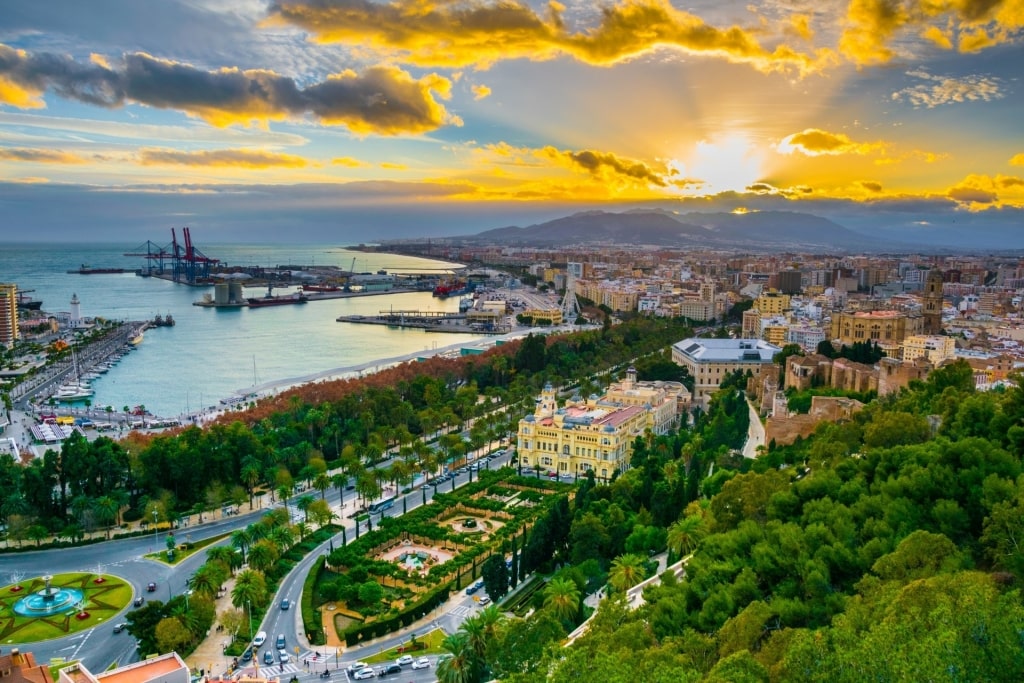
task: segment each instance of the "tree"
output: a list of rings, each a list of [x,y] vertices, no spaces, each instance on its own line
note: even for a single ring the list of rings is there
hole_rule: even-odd
[[[232,604],[239,609],[250,606],[262,607],[266,602],[268,598],[267,585],[264,577],[260,572],[252,570],[245,570],[237,574],[235,585],[232,591]]]
[[[252,568],[265,574],[269,572],[274,566],[280,554],[276,545],[268,539],[262,539],[251,546],[249,552],[248,563]]]
[[[691,553],[704,535],[704,523],[702,518],[692,515],[676,521],[667,528],[667,544],[674,557],[681,558]]]
[[[248,549],[252,542],[252,535],[249,528],[235,530],[231,533],[230,540],[232,547],[241,552],[242,562],[244,563]]]
[[[320,500],[314,500],[310,505],[306,511],[307,518],[320,527],[325,526],[338,516],[332,511],[329,505],[324,499]]]
[[[468,635],[462,631],[448,635],[442,642],[442,648],[451,656],[443,656],[437,661],[436,672],[439,683],[475,683],[477,676],[478,663],[470,646]]]
[[[312,486],[321,493],[321,500],[325,499],[326,491],[328,489],[332,486],[332,482],[331,477],[324,472],[321,472],[315,476]]]
[[[580,593],[575,583],[570,578],[553,578],[544,589],[544,607],[552,612],[555,617],[564,622],[570,622],[574,620],[579,611],[580,599]]]
[[[315,502],[315,498],[310,495],[304,495],[299,497],[298,501],[296,503],[297,508],[304,513],[304,521],[309,522],[309,512],[311,505]]]
[[[164,653],[177,650],[192,640],[192,634],[178,618],[172,617],[164,617],[157,625],[155,631],[155,635],[158,651]]]
[[[642,581],[644,577],[644,558],[635,554],[625,554],[618,557],[612,562],[609,575],[609,582],[616,591],[624,592]]]
[[[496,601],[501,599],[508,591],[509,581],[509,575],[507,566],[504,557],[499,554],[493,554],[483,564],[481,568],[481,574],[486,592],[491,599]]]
[[[375,581],[369,580],[360,585],[358,591],[358,596],[361,603],[368,605],[374,605],[380,603],[383,598],[383,589],[381,585]]]

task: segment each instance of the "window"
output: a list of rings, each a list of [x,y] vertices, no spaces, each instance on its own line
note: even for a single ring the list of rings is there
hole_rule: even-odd
[[[570,455],[570,447],[568,444],[564,445],[563,446],[563,454],[566,455]]]

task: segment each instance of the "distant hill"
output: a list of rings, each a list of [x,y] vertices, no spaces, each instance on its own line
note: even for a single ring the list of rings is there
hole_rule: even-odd
[[[856,232],[825,218],[797,212],[767,211],[738,214],[728,213],[692,213],[680,214],[658,210],[636,210],[620,213],[599,211],[581,212],[565,217],[525,227],[506,227],[489,230],[476,235],[458,237],[457,241],[515,245],[596,244],[647,245],[669,247],[737,248],[748,250],[770,249],[817,250],[880,250],[908,245],[875,239]]]

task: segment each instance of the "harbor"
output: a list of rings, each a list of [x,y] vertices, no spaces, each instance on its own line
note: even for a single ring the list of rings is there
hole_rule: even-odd
[[[483,315],[466,312],[457,313],[415,310],[385,310],[373,316],[359,315],[338,316],[337,322],[373,325],[381,325],[394,328],[405,328],[420,329],[432,332],[450,333],[493,334],[504,334],[511,331],[511,324],[501,316],[493,315]]]

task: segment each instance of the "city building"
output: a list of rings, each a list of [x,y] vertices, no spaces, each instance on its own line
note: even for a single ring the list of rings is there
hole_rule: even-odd
[[[57,683],[190,683],[190,671],[187,665],[176,652],[171,652],[120,667],[97,673],[92,673],[81,663],[72,664],[59,670]]]
[[[19,338],[17,301],[17,284],[0,283],[0,344],[10,348]]]
[[[780,315],[791,309],[791,297],[787,294],[782,293],[774,290],[768,290],[761,293],[755,300],[753,307],[757,309],[762,315],[767,316]]]
[[[912,361],[924,357],[936,366],[943,362],[955,358],[955,341],[953,337],[934,335],[915,335],[904,339],[902,347],[902,361]]]
[[[679,416],[689,403],[689,394],[683,385],[673,382],[637,382],[635,369],[630,368],[624,381],[611,385],[603,397],[593,396],[585,400],[568,400],[563,407],[559,407],[556,392],[549,383],[540,396],[534,413],[520,420],[517,435],[517,452],[522,468],[545,469],[563,475],[581,476],[591,470],[598,479],[607,480],[616,472],[628,469],[633,440],[644,433],[665,434],[679,425]]]
[[[689,338],[676,343],[672,348],[672,358],[674,362],[687,368],[694,380],[694,403],[706,404],[712,393],[716,391],[724,377],[737,370],[758,372],[761,366],[772,363],[773,356],[781,351],[780,347],[758,339],[717,339]]]
[[[850,345],[856,342],[875,342],[891,356],[896,356],[895,352],[906,337],[924,332],[924,317],[893,310],[866,311],[842,312],[833,315],[831,325],[831,339],[841,344]]]
[[[0,651],[0,680],[4,683],[51,683],[52,680],[47,666],[38,664],[31,652],[22,652],[16,647],[7,652]]]

